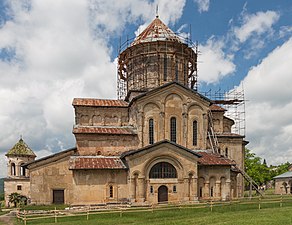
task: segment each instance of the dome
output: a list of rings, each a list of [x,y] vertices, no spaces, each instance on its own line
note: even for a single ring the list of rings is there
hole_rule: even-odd
[[[166,25],[165,25],[157,16],[139,36],[137,36],[137,37],[131,45],[133,46],[134,45],[146,42],[163,41],[172,41],[181,43],[181,41],[179,37]]]

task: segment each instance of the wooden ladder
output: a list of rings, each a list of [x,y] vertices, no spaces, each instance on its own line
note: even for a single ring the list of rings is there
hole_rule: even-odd
[[[220,148],[217,146],[219,146],[217,137],[214,131],[213,118],[211,110],[209,110],[208,113],[208,137],[210,142],[211,148],[213,153],[219,153],[218,149]]]

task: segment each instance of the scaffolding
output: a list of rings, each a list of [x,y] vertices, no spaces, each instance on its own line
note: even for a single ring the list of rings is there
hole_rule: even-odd
[[[220,106],[225,109],[226,109],[225,116],[229,118],[234,120],[234,124],[232,127],[232,133],[235,133],[240,135],[245,136],[245,104],[244,91],[243,87],[235,87],[234,89],[227,91],[223,91],[219,89],[215,91],[210,90],[206,92],[202,92],[203,95],[210,99],[216,104]]]
[[[133,44],[134,37],[130,39],[128,38],[122,43],[120,42],[118,49],[118,55],[119,55],[117,67],[117,95],[118,99],[124,99],[127,95],[129,91],[147,91],[169,82],[176,81],[194,90],[197,90],[197,55],[198,49],[196,44],[176,34],[180,41],[164,41],[160,40]]]

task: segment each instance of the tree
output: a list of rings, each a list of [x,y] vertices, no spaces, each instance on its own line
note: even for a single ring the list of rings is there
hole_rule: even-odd
[[[245,151],[245,172],[259,185],[265,184],[270,181],[276,176],[288,171],[290,164],[289,162],[284,163],[277,166],[270,165],[268,168],[265,158],[261,164],[262,159],[259,157],[255,155],[257,154],[250,152],[252,151],[246,148]]]
[[[260,162],[263,160],[259,157],[255,155],[257,154],[251,152],[251,150],[247,149],[245,149],[245,170],[248,175],[259,185],[261,185],[271,180],[272,178],[269,172],[269,169],[266,164]]]
[[[16,192],[12,193],[9,196],[9,202],[14,204],[14,207],[16,207],[20,205],[24,205],[27,204],[27,197]]]

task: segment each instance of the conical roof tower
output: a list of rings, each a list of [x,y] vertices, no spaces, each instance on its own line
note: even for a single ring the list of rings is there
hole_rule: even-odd
[[[22,138],[20,138],[20,140],[8,151],[6,155],[7,157],[16,156],[23,156],[36,157],[35,153],[31,150],[29,146],[24,142]]]

